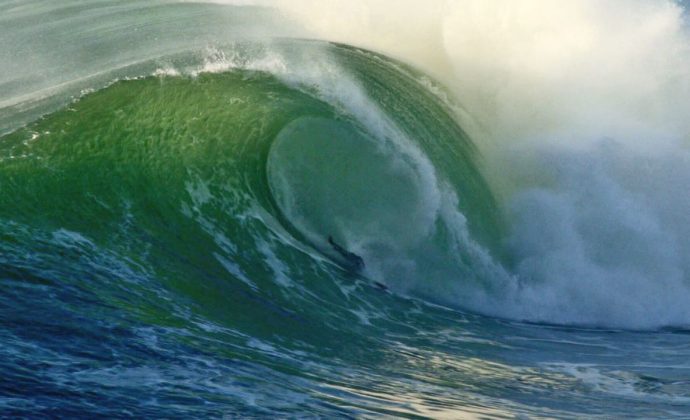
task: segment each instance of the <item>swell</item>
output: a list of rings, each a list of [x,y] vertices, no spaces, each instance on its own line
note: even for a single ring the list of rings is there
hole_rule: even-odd
[[[500,222],[494,200],[479,171],[476,150],[451,114],[449,106],[427,90],[428,82],[413,70],[379,55],[346,46],[288,40],[269,49],[237,44],[218,51],[198,70],[167,70],[154,76],[116,82],[1,138],[0,213],[4,242],[4,273],[17,280],[41,279],[87,290],[109,304],[162,324],[177,323],[192,301],[193,312],[257,337],[266,322],[291,324],[308,318],[346,320],[363,300],[382,298],[368,291],[354,301],[337,302],[347,288],[369,277],[397,291],[437,299],[433,292],[458,274],[471,290],[487,287],[484,279],[474,273],[471,253],[455,254],[458,242],[469,240],[477,248],[497,243]],[[289,177],[286,188],[280,174],[301,158],[337,152],[333,130],[340,130],[348,139],[349,155],[333,155],[346,163],[361,160],[360,170],[344,174],[352,178],[312,176],[319,188],[342,194],[349,186],[379,183],[377,189],[356,192],[338,208],[299,208],[311,187],[295,182],[304,174]],[[368,269],[358,275],[339,268],[338,256],[325,240],[332,234],[341,245],[363,255]],[[391,275],[434,254],[446,254],[452,262],[443,273],[418,273],[405,277]],[[304,150],[301,137],[289,134],[294,123],[321,121],[308,127],[315,142]],[[304,57],[316,57],[329,68],[303,68]],[[458,224],[444,214],[448,205],[456,215],[469,215]],[[417,281],[419,274],[439,282],[431,287]],[[390,191],[394,182],[399,186],[389,201],[377,197]],[[297,151],[282,150],[276,145],[296,142]],[[300,170],[306,173],[314,161],[306,160]],[[326,221],[323,229],[312,228],[315,220]],[[399,202],[409,203],[409,212],[394,205]],[[296,339],[310,340],[295,328]],[[363,204],[377,201],[383,208]],[[57,263],[57,273],[47,268]],[[276,312],[284,316],[273,321]]]
[[[374,199],[359,207],[351,197],[333,208],[326,200],[303,200],[315,177],[294,177],[289,161],[299,152],[283,147],[261,149],[261,163],[248,169],[260,183],[251,184],[253,198],[278,236],[311,255],[334,257],[324,239],[329,235],[369,261],[365,276],[410,294],[488,314],[540,322],[640,328],[687,325],[688,263],[687,201],[680,199],[690,177],[685,169],[687,158],[687,36],[682,8],[671,2],[636,1],[627,14],[617,13],[629,6],[613,0],[601,8],[591,1],[575,2],[563,8],[534,0],[508,5],[503,2],[455,2],[422,10],[407,2],[394,10],[383,4],[352,8],[345,2],[326,6],[351,12],[359,19],[313,20],[326,12],[313,2],[224,6],[204,4],[157,4],[141,9],[96,7],[98,19],[80,24],[91,29],[75,36],[87,41],[109,15],[124,26],[138,13],[165,16],[155,25],[140,28],[144,33],[93,39],[96,47],[124,54],[99,56],[85,72],[73,67],[80,60],[63,60],[87,52],[88,41],[58,55],[34,48],[33,39],[65,40],[65,25],[46,27],[27,25],[27,48],[34,52],[17,61],[6,55],[0,61],[7,77],[1,85],[10,101],[3,103],[2,131],[10,130],[55,109],[85,89],[101,89],[115,79],[151,74],[196,76],[205,72],[260,72],[324,105],[331,114],[310,119],[289,118],[273,128],[279,145],[291,143],[291,135],[317,121],[337,121],[320,127],[339,138],[331,152],[351,138],[365,150],[359,164],[373,168],[364,157],[385,162],[375,172],[359,171],[380,180],[394,179],[398,193],[387,196],[382,183],[340,182],[332,176],[333,191],[346,190],[350,197],[367,195],[348,186],[365,185]],[[455,95],[450,95],[421,73],[380,55],[342,47],[286,49],[274,36],[308,36],[369,46],[414,64],[443,81]],[[373,35],[410,21],[410,16],[419,16],[411,40]],[[197,198],[206,196],[205,175],[186,182]],[[32,213],[31,206],[7,202],[13,218]],[[260,259],[284,262],[271,246],[263,246]],[[14,51],[19,37],[3,37],[7,51]],[[171,30],[179,20],[195,22],[187,30]],[[130,40],[147,40],[136,49],[120,48]],[[529,41],[543,32],[554,42],[536,43]],[[17,144],[12,159],[26,152]],[[276,6],[295,20],[286,19],[271,6]],[[263,38],[243,45],[236,39]],[[455,96],[463,107],[445,99]],[[469,131],[477,146],[466,138]],[[165,32],[165,42],[155,42]]]
[[[27,0],[0,3],[0,132],[0,170],[0,371],[0,411],[6,415],[187,417],[352,416],[556,416],[680,416],[686,403],[688,299],[688,153],[683,145],[686,80],[678,7],[666,2],[437,1],[422,9],[418,2],[269,2],[267,7],[209,5],[180,2],[64,1],[59,4]],[[348,267],[327,237],[366,261],[361,273]],[[338,40],[392,55],[399,60],[351,46],[274,38],[279,35]],[[681,326],[647,333],[611,329]],[[272,6],[294,13],[290,22]],[[428,302],[463,308],[457,312]],[[562,327],[562,323],[606,328]],[[449,91],[424,74],[443,80]]]

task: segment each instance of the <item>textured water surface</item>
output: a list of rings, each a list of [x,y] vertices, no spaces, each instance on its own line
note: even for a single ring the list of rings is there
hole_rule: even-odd
[[[631,2],[629,15],[616,14],[618,4],[570,3],[555,37],[567,54],[557,54],[524,33],[553,30],[528,1],[508,4],[445,2],[444,59],[437,62],[407,46],[390,42],[360,19],[345,33],[337,19],[328,29],[313,23],[312,15],[329,19],[326,9],[347,14],[357,5],[268,2],[0,1],[0,295],[0,417],[242,417],[620,418],[683,418],[690,415],[690,251],[687,133],[688,53],[684,10],[676,3]],[[599,84],[587,64],[561,64],[600,51],[586,42],[607,48],[607,20],[614,28],[645,27],[631,34],[629,49],[609,56],[598,72],[614,75],[618,64],[654,63],[653,71],[631,68],[617,83]],[[419,23],[439,10],[404,1],[381,25],[399,24],[419,11]],[[515,44],[485,36],[480,23],[496,18],[495,9],[506,13],[502,21]],[[512,53],[542,47],[532,68]],[[588,94],[594,105],[574,99],[565,85]],[[472,33],[488,44],[471,57]],[[376,6],[361,6],[371,20],[382,19]],[[627,91],[628,79],[643,92],[639,95]]]

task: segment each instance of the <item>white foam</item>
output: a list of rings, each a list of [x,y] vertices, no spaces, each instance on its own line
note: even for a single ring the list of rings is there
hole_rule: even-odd
[[[682,8],[676,2],[644,0],[568,1],[534,0],[454,0],[429,2],[423,8],[417,1],[287,1],[262,2],[280,7],[286,15],[301,22],[314,37],[372,48],[421,67],[451,87],[477,123],[468,125],[486,156],[491,179],[509,211],[511,228],[509,248],[514,264],[514,278],[489,270],[484,274],[507,292],[500,299],[468,302],[468,296],[457,292],[460,303],[491,313],[532,320],[644,328],[690,324],[690,257],[687,152],[690,129],[690,41]],[[617,147],[601,146],[605,138],[612,138]]]
[[[638,374],[630,371],[620,370],[606,371],[595,365],[585,364],[578,364],[560,363],[558,364],[544,364],[545,369],[561,372],[572,377],[581,384],[595,392],[637,400],[658,400],[670,403],[682,404],[690,401],[686,392],[677,392],[670,386],[667,391],[663,386],[650,389],[644,384],[645,379]]]

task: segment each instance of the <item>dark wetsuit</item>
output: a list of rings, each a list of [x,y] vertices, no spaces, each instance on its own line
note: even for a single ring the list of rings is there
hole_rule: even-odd
[[[363,258],[356,254],[348,251],[338,244],[333,240],[332,236],[328,236],[328,242],[333,248],[339,254],[343,257],[344,261],[343,268],[353,273],[359,274],[363,270],[365,266]],[[388,290],[387,286],[383,284],[378,282],[373,282],[376,286],[383,290]]]
[[[345,262],[345,268],[351,271],[356,272],[360,272],[364,267],[364,261],[361,257],[354,253],[348,251],[338,244],[333,240],[332,236],[329,236],[328,241],[331,246],[344,258]]]

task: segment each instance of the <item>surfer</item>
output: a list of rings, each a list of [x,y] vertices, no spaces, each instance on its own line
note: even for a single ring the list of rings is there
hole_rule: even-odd
[[[347,250],[333,240],[332,236],[328,236],[328,242],[333,248],[333,249],[343,257],[345,262],[344,267],[347,271],[354,273],[360,273],[364,269],[365,265],[363,258],[356,254]],[[379,282],[375,281],[374,284],[380,289],[385,291],[389,289],[387,286]]]
[[[346,263],[344,267],[350,271],[358,273],[361,272],[364,267],[364,260],[358,255],[352,252],[348,251],[338,244],[333,240],[332,236],[328,236],[328,242],[333,248],[337,252],[343,257]]]

